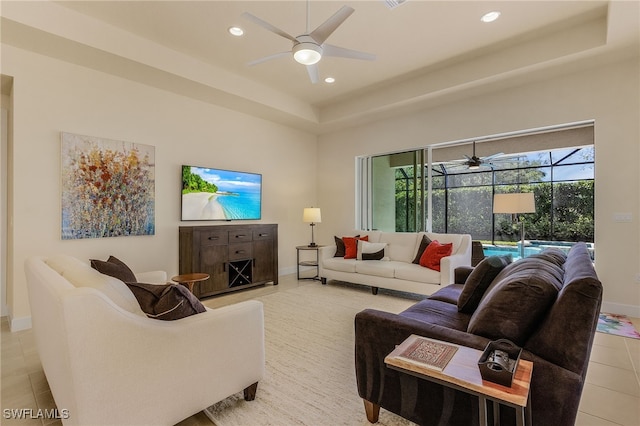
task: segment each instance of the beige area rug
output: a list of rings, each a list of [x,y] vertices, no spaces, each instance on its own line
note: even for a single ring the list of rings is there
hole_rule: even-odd
[[[354,315],[364,308],[373,308],[393,312],[399,312],[414,304],[415,300],[384,294],[372,295],[368,289],[336,284],[322,285],[318,283],[311,284],[257,298],[264,303],[265,327],[266,375],[259,384],[256,399],[250,402],[245,402],[240,392],[208,408],[204,413],[218,426],[236,426],[269,425],[278,426],[299,425],[326,426],[345,425],[366,426],[370,424],[366,418],[363,403],[357,392],[354,362]],[[381,408],[379,426],[404,426],[414,424]]]

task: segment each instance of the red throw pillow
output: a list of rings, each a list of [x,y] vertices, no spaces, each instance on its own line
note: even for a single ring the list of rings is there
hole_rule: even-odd
[[[363,237],[343,237],[343,241],[345,245],[345,254],[344,259],[355,259],[357,256],[357,240],[368,241],[368,235]]]
[[[428,245],[420,259],[419,264],[424,267],[438,271],[440,271],[440,262],[442,258],[451,255],[453,247],[453,243],[441,244],[436,240],[434,240]]]

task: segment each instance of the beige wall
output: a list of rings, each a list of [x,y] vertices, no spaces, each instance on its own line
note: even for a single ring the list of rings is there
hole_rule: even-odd
[[[508,89],[455,101],[436,107],[321,136],[318,145],[318,198],[323,211],[323,223],[317,227],[320,243],[327,243],[335,236],[354,228],[355,184],[354,157],[426,146],[437,143],[593,119],[595,123],[596,171],[596,269],[604,285],[605,309],[638,317],[640,313],[640,285],[636,277],[640,270],[640,169],[638,165],[640,161],[640,66],[637,58],[591,67],[579,72],[542,79]],[[634,215],[631,223],[614,223],[613,214],[626,211]]]
[[[9,243],[11,279],[8,304],[14,329],[28,327],[30,314],[23,265],[25,258],[32,255],[70,254],[82,259],[103,258],[113,254],[130,264],[134,270],[164,269],[170,274],[178,273],[178,228],[180,224],[180,167],[183,163],[259,173],[263,174],[263,198],[262,223],[277,223],[279,227],[279,267],[282,274],[295,271],[295,246],[307,242],[309,229],[301,220],[303,207],[316,204],[316,136],[311,134],[99,72],[2,44],[2,73],[14,76],[13,103],[13,175],[9,179],[14,199],[8,209],[14,237]],[[73,240],[60,240],[60,131],[152,145],[156,147],[156,235],[150,236]],[[203,222],[189,222],[189,224],[212,224]]]

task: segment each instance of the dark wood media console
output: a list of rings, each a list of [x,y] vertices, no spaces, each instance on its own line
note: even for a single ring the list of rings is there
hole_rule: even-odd
[[[190,226],[179,226],[179,274],[206,273],[211,276],[208,280],[200,282],[194,287],[194,293],[198,298],[202,298],[271,283],[278,285],[278,245],[276,224],[241,224],[239,225]]]

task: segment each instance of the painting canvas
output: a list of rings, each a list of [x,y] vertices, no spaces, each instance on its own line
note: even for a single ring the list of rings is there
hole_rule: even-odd
[[[62,239],[76,239],[144,235],[155,235],[155,150],[153,146],[61,132],[62,172]]]

